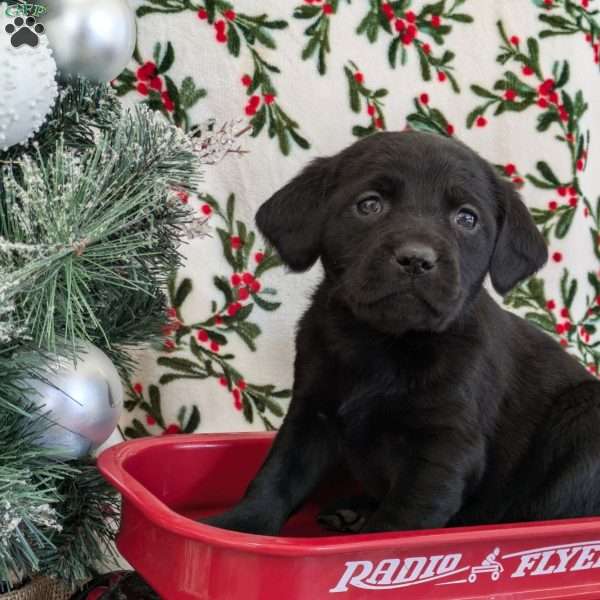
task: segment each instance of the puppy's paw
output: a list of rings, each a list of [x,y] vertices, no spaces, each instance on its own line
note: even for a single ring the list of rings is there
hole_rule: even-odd
[[[317,516],[317,522],[326,529],[332,531],[350,533],[359,533],[368,519],[365,515],[351,509],[345,509],[341,508],[329,513],[322,513]]]
[[[377,502],[370,498],[365,496],[358,496],[336,502],[336,503],[325,508],[317,517],[317,522],[326,529],[333,531],[349,533],[357,533],[362,530],[371,515],[377,509]]]

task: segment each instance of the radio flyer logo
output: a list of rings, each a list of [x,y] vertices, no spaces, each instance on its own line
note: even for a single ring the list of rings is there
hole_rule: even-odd
[[[48,11],[44,5],[23,2],[7,6],[5,15],[14,18],[13,22],[6,25],[5,31],[10,37],[11,43],[13,47],[17,48],[25,45],[34,48],[39,44],[39,36],[45,33],[45,27],[36,19],[44,14]]]
[[[536,548],[501,555],[501,549],[496,547],[477,565],[463,564],[463,553],[384,559],[376,563],[366,560],[349,561],[345,563],[345,569],[335,586],[329,590],[332,594],[347,592],[351,587],[366,590],[383,590],[396,589],[430,583],[437,585],[474,584],[479,578],[488,577],[493,583],[505,578],[517,579],[534,576],[561,574],[600,568],[600,540]]]

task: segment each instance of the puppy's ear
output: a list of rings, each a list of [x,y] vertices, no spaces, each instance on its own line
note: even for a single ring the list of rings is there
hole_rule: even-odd
[[[504,295],[519,283],[539,270],[546,262],[548,258],[548,252],[545,240],[537,228],[526,206],[512,184],[497,175],[493,175],[499,212],[499,227],[490,267],[491,280],[494,287],[499,294]]]
[[[262,205],[256,215],[257,226],[266,239],[275,247],[284,263],[295,271],[305,271],[317,261],[321,252],[320,239],[326,215],[326,197],[332,186],[333,170],[333,158],[318,158]]]

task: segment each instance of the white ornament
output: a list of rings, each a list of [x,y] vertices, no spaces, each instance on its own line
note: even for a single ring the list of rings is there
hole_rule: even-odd
[[[127,0],[51,0],[47,3],[48,13],[41,18],[59,70],[64,75],[78,75],[99,82],[109,82],[120,74],[130,61],[135,48],[137,33],[135,13]]]
[[[118,372],[109,358],[100,350],[92,344],[82,342],[77,345],[82,348],[76,366],[69,360],[63,358],[59,360],[55,369],[44,375],[44,379],[28,380],[28,384],[34,391],[29,399],[40,408],[48,422],[48,428],[44,430],[40,437],[40,441],[43,446],[60,450],[62,455],[68,458],[79,458],[89,453],[109,438],[116,426],[122,411],[124,392]]]
[[[55,102],[58,93],[56,79],[57,68],[44,34],[38,34],[21,18],[22,27],[15,26],[15,17],[6,16],[7,3],[0,3],[0,91],[0,150],[6,150],[15,144],[26,144],[44,123]],[[38,42],[36,46],[32,46],[28,43],[22,43],[16,47],[11,42],[11,37],[19,34],[30,42],[37,38]],[[23,36],[24,30],[28,35]]]

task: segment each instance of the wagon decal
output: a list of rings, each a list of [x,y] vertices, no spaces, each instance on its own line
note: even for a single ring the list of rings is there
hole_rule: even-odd
[[[418,585],[434,582],[438,585],[471,584],[484,577],[494,582],[506,577],[513,578],[558,574],[593,569],[600,569],[600,540],[589,541],[534,548],[502,555],[500,548],[496,547],[477,565],[464,565],[462,553],[401,558],[387,558],[375,563],[367,560],[349,561],[345,563],[345,569],[335,586],[328,591],[334,593],[346,592],[352,587],[367,590],[386,590]]]

